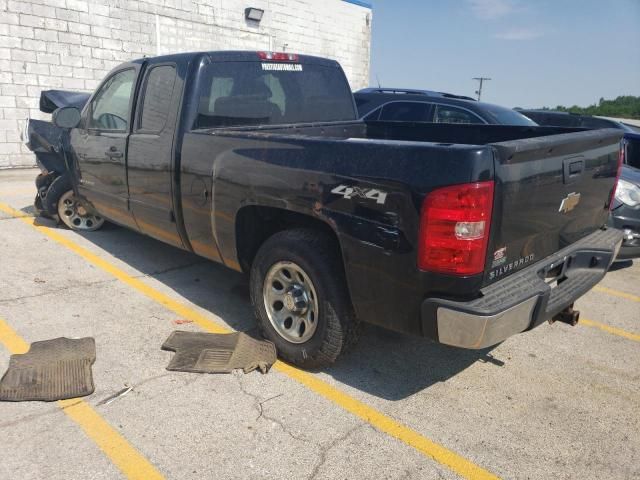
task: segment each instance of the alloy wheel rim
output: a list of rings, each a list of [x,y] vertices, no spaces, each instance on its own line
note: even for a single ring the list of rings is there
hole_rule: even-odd
[[[70,228],[78,230],[90,231],[95,230],[104,224],[104,219],[98,215],[91,214],[80,203],[74,194],[72,189],[61,196],[58,205],[58,214],[61,220]]]
[[[263,290],[264,305],[269,319],[276,332],[284,339],[289,342],[299,344],[308,341],[315,333],[318,321],[318,300],[315,287],[307,274],[299,265],[289,261],[278,261],[268,271],[264,281]]]

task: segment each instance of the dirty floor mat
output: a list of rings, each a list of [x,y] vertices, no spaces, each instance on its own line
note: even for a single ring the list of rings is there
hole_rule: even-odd
[[[72,339],[62,337],[54,339],[32,343],[28,352],[24,354],[15,354],[10,357],[9,367],[0,381],[0,401],[52,401],[85,396],[93,393],[94,389],[91,367],[96,358],[94,339],[89,337],[78,339]]]
[[[242,369],[244,373],[248,373],[258,368],[262,373],[266,373],[276,360],[276,350],[274,344],[268,341],[256,340],[241,332],[230,334],[219,334],[195,332],[174,331],[162,345],[162,349],[176,352],[166,370],[202,373],[228,373],[236,369]]]

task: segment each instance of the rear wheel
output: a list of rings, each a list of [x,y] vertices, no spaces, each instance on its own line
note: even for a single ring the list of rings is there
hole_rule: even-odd
[[[84,231],[94,231],[102,227],[105,220],[100,216],[91,212],[84,203],[77,198],[72,190],[68,190],[59,198],[57,211],[59,219],[68,227],[73,230]]]
[[[353,312],[346,285],[342,265],[329,237],[322,232],[308,229],[296,229],[277,233],[268,239],[260,248],[252,264],[250,285],[252,302],[261,329],[265,337],[275,343],[279,355],[284,359],[305,368],[316,368],[333,363],[342,352],[356,340],[358,333],[358,323]]]
[[[299,344],[306,342],[313,337],[317,327],[317,318],[319,310],[318,303],[318,298],[314,284],[302,267],[291,261],[278,261],[270,268],[263,283],[263,297],[265,310],[272,326],[280,336],[289,342]]]

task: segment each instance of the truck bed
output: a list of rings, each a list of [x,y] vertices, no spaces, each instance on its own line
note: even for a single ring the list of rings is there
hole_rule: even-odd
[[[580,128],[554,127],[540,127],[496,125],[443,124],[416,122],[356,121],[352,122],[317,123],[256,127],[238,127],[201,130],[215,135],[254,134],[281,136],[300,136],[308,138],[320,138],[336,140],[356,139],[378,141],[400,141],[471,145],[483,145],[494,143],[585,131],[588,129]]]
[[[345,122],[261,128],[252,127],[192,131],[186,134],[182,152],[182,203],[185,228],[196,252],[220,260],[233,268],[242,269],[242,260],[236,248],[236,223],[240,206],[253,205],[310,214],[327,223],[339,233],[351,294],[361,317],[405,331],[415,330],[415,324],[398,325],[399,319],[417,318],[420,299],[432,296],[468,300],[479,296],[482,288],[556,252],[568,244],[596,231],[607,221],[607,201],[616,176],[618,146],[621,134],[615,130],[586,131],[553,127],[524,127],[520,126]],[[493,179],[496,184],[491,232],[484,274],[462,277],[419,271],[416,266],[416,245],[422,200],[434,188]],[[583,169],[578,183],[564,183],[564,160],[580,155]],[[190,193],[196,181],[212,189],[214,216],[202,208],[202,196]],[[341,186],[358,188],[357,192],[380,191],[386,195],[383,205],[359,195],[338,195]],[[565,214],[557,212],[564,197],[575,191],[583,194],[581,207]],[[395,302],[395,311],[388,311],[389,294],[407,300]],[[496,262],[493,255],[504,253]]]

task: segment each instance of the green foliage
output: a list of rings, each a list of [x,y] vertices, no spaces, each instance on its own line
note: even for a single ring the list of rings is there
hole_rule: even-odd
[[[607,100],[600,98],[598,104],[594,104],[587,107],[580,107],[576,105],[569,107],[559,105],[552,110],[563,111],[580,114],[595,115],[635,119],[640,119],[640,96],[632,96],[628,95],[618,97],[613,100]],[[548,107],[543,107],[543,109],[548,109]]]

